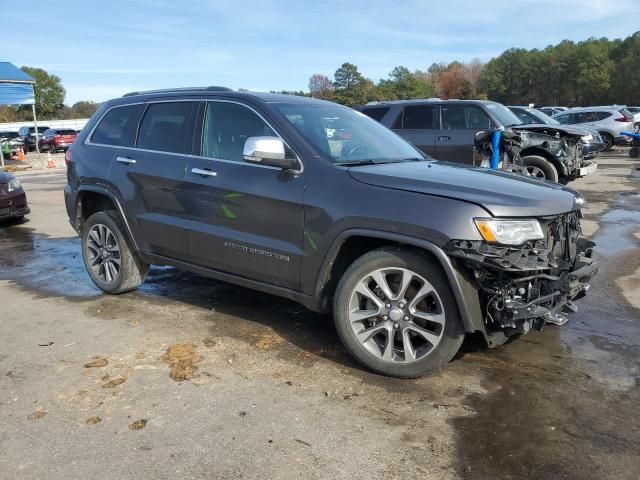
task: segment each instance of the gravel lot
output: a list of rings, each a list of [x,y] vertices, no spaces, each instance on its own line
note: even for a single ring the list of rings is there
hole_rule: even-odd
[[[551,326],[491,351],[470,342],[443,373],[413,381],[388,379],[360,369],[341,348],[329,318],[313,314],[295,303],[168,268],[155,268],[140,291],[116,297],[102,295],[89,280],[80,257],[79,240],[68,223],[61,196],[66,177],[62,168],[21,174],[33,212],[24,223],[0,225],[0,479],[375,478],[476,479],[640,479],[640,180],[630,180],[631,161],[623,148],[601,157],[598,173],[571,183],[587,197],[584,232],[594,237],[605,260],[587,298],[579,302],[580,310],[564,328]]]

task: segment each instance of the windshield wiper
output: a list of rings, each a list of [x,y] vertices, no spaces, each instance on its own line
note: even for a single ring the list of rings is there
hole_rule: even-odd
[[[376,162],[372,160],[368,159],[365,160],[349,161],[347,161],[335,162],[335,165],[342,166],[355,166],[372,165],[377,164],[382,162]]]

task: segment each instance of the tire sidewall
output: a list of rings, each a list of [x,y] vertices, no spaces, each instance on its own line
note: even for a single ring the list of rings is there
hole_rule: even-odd
[[[609,151],[613,148],[614,144],[614,140],[612,136],[610,134],[606,133],[601,133],[601,137],[605,143],[604,151]]]
[[[129,265],[126,257],[131,255],[128,243],[121,230],[120,223],[117,218],[115,213],[110,211],[103,211],[92,214],[84,223],[82,227],[81,239],[82,247],[82,254],[86,270],[94,284],[100,289],[107,293],[119,293],[127,279]],[[117,242],[120,253],[121,262],[119,274],[115,282],[106,282],[94,276],[88,261],[87,246],[88,233],[92,227],[98,224],[102,224],[108,227],[112,232]]]
[[[345,346],[358,362],[377,373],[404,378],[415,378],[437,370],[450,361],[459,349],[465,334],[459,317],[458,308],[447,280],[440,267],[423,254],[403,249],[381,249],[364,255],[354,262],[347,270],[339,283],[334,300],[334,322],[339,336]],[[406,364],[387,362],[373,356],[357,339],[351,327],[348,314],[351,295],[358,282],[369,273],[377,269],[393,267],[406,268],[422,276],[434,287],[441,301],[445,314],[445,325],[442,339],[433,351],[418,361]]]
[[[556,168],[550,161],[545,158],[541,156],[535,155],[530,155],[522,158],[523,165],[526,169],[527,166],[535,166],[539,168],[544,172],[545,176],[545,180],[546,180],[558,183],[559,176],[558,172]],[[531,177],[536,179],[539,177]]]

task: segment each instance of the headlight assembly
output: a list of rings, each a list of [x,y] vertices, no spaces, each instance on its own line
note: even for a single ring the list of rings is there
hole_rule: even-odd
[[[482,219],[473,219],[480,233],[486,242],[510,245],[519,245],[528,240],[533,240],[544,239],[544,234],[540,224],[536,219],[516,220]]]
[[[22,188],[21,183],[19,180],[14,178],[15,179],[11,179],[8,184],[8,192],[9,192],[21,189]]]
[[[581,140],[585,142],[591,141],[594,138],[592,134],[588,134],[581,137]]]

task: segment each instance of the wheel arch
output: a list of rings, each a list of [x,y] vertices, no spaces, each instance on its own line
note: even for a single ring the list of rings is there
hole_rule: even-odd
[[[556,169],[558,173],[559,178],[567,176],[567,170],[565,165],[555,156],[546,150],[538,147],[528,147],[530,148],[523,149],[520,153],[521,158],[525,159],[524,158],[528,156],[539,156],[550,162]]]
[[[323,312],[328,310],[338,281],[348,266],[357,258],[369,251],[386,246],[402,246],[415,249],[427,255],[441,267],[447,279],[452,290],[465,331],[471,333],[480,331],[486,338],[487,334],[482,317],[478,292],[469,274],[461,268],[457,261],[452,259],[438,246],[430,241],[397,233],[364,229],[350,229],[337,236],[329,250],[322,265],[316,286],[315,297],[319,299],[319,303]]]
[[[123,224],[125,232],[133,247],[137,250],[139,249],[132,231],[124,213],[124,211],[118,198],[111,192],[105,188],[97,186],[82,186],[79,190],[77,195],[75,207],[75,214],[73,224],[76,231],[80,232],[84,221],[92,214],[99,211],[110,210],[115,210]]]

